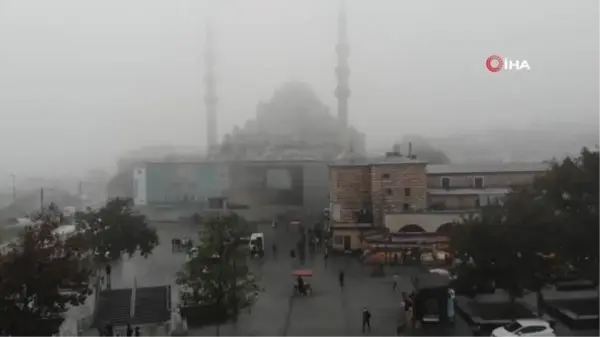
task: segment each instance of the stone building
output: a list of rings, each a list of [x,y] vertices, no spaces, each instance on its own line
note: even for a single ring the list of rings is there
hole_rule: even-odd
[[[333,248],[341,250],[354,250],[364,248],[365,237],[381,236],[383,232],[394,233],[424,232],[437,233],[444,225],[454,223],[467,214],[478,215],[480,208],[489,204],[500,202],[512,187],[532,184],[535,176],[549,169],[546,163],[509,163],[493,165],[429,165],[413,156],[403,156],[397,151],[388,153],[384,158],[369,161],[356,156],[347,156],[337,163],[330,166],[329,192],[330,196],[330,225],[333,235]]]
[[[385,215],[389,213],[402,213],[420,211],[426,208],[427,183],[426,168],[426,163],[409,157],[404,157],[397,152],[390,152],[383,158],[369,161],[356,156],[345,156],[337,163],[330,166],[330,208],[331,228],[334,233],[334,247],[342,247],[346,250],[351,249],[359,240],[359,236],[371,231],[384,227]]]
[[[547,169],[549,165],[542,163],[500,163],[502,164],[484,165],[427,165],[427,180],[429,199],[429,204],[432,208],[442,210],[455,210],[474,209],[488,204],[497,202],[514,186],[531,185],[536,174]]]

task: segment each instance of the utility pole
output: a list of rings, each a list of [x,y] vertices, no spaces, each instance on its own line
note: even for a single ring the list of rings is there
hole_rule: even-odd
[[[83,181],[80,181],[79,184],[78,188],[79,204],[79,209],[82,210],[83,210],[84,206],[83,208],[84,201],[83,203]]]
[[[12,180],[12,191],[13,203],[16,203],[16,176],[15,174],[11,174]]]
[[[40,190],[40,196],[41,208],[41,212],[45,211],[44,210],[44,190],[43,186]]]

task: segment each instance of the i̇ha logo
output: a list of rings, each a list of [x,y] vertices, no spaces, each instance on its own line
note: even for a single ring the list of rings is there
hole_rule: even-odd
[[[497,55],[492,55],[487,58],[485,64],[489,71],[495,73],[501,70],[513,71],[514,70],[525,70],[529,71],[531,69],[527,60],[513,60],[501,57]]]

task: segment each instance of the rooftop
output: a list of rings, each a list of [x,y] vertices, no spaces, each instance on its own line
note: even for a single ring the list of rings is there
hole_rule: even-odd
[[[131,310],[132,288],[107,290],[102,291],[99,298],[98,307],[94,318],[93,327],[101,327],[109,322],[114,325],[125,325],[128,323],[134,325],[144,324],[163,323],[170,319],[170,286],[157,286],[155,287],[141,287],[136,289],[134,317],[131,317]]]
[[[401,155],[397,153],[389,153],[384,156],[372,157],[369,158],[362,156],[350,153],[348,154],[339,156],[334,163],[331,164],[331,166],[359,166],[382,165],[414,164],[420,164],[424,165],[428,162]]]
[[[510,188],[483,188],[479,189],[471,188],[459,188],[455,189],[429,189],[427,194],[434,195],[504,195],[510,192]]]
[[[541,162],[514,162],[510,163],[484,164],[455,164],[433,165],[427,165],[427,174],[454,174],[477,173],[496,173],[503,172],[501,173],[514,172],[544,172],[550,168],[550,164]]]

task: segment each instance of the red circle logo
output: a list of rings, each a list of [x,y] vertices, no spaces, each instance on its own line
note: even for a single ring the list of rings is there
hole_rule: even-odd
[[[496,72],[500,71],[503,67],[504,63],[501,57],[497,55],[492,55],[486,59],[486,65],[487,69],[491,72]]]

